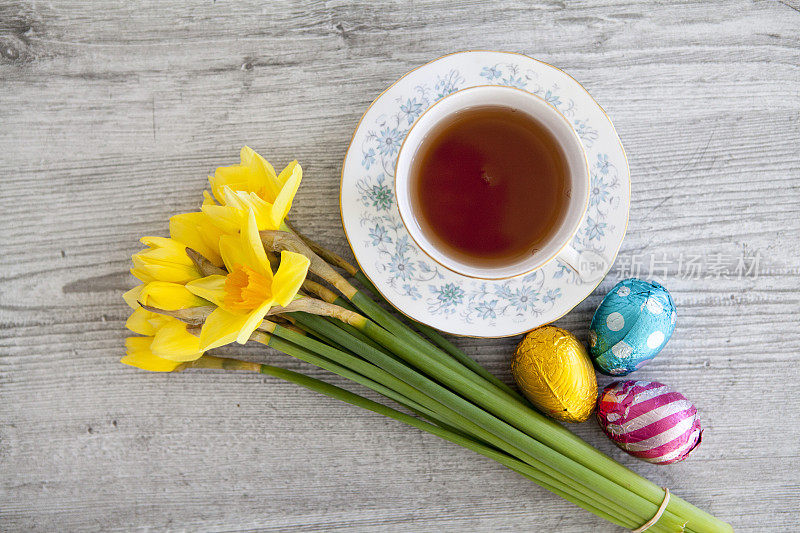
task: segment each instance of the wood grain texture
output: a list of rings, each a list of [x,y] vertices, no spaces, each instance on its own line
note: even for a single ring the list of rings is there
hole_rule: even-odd
[[[406,71],[447,52],[476,48],[518,51],[559,66],[580,80],[613,118],[631,161],[633,203],[628,232],[615,268],[593,295],[557,323],[585,338],[591,314],[607,290],[637,262],[666,254],[669,269],[662,278],[679,305],[679,326],[665,351],[634,377],[664,381],[695,401],[705,428],[704,442],[685,463],[664,467],[643,464],[618,452],[591,421],[574,428],[577,433],[632,468],[748,532],[795,530],[800,489],[800,173],[800,6],[796,1],[574,2],[550,1],[352,2],[71,2],[0,2],[0,368],[0,531],[134,530],[608,531],[610,526],[485,459],[388,420],[261,376],[202,372],[155,376],[119,365],[127,310],[119,294],[135,282],[126,272],[139,235],[166,234],[168,215],[196,208],[207,174],[218,164],[229,164],[245,142],[279,165],[298,157],[306,173],[292,216],[298,227],[349,257],[338,214],[338,173],[354,127],[370,100]],[[761,255],[758,276],[688,279],[677,272],[678,257],[698,255],[707,267],[719,253],[730,268],[742,253]],[[516,340],[457,340],[458,345],[507,381],[509,355]],[[279,355],[246,348],[246,355],[325,378],[325,374]]]

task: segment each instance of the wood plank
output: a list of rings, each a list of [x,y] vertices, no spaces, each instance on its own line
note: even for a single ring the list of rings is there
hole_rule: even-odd
[[[196,209],[207,174],[217,165],[231,163],[246,142],[279,166],[297,157],[306,173],[292,216],[298,227],[349,258],[338,212],[338,175],[353,129],[369,102],[405,71],[450,51],[480,48],[520,51],[559,66],[581,81],[614,119],[631,163],[633,203],[627,236],[614,269],[596,291],[558,324],[585,338],[593,309],[636,259],[646,269],[652,256],[670,263],[664,280],[679,306],[679,325],[666,350],[634,377],[663,381],[686,393],[698,406],[705,429],[703,444],[684,463],[658,468],[621,455],[591,421],[574,428],[579,435],[648,477],[734,524],[738,531],[792,530],[800,488],[800,420],[796,403],[800,392],[800,155],[800,43],[798,2],[633,2],[628,0],[585,2],[351,2],[108,2],[79,2],[11,2],[0,4],[0,228],[0,530],[11,531],[170,529],[234,530],[507,531],[608,531],[607,525],[491,462],[409,428],[266,377],[196,371],[175,375],[151,375],[119,365],[127,308],[118,295],[135,282],[126,272],[140,235],[165,234],[170,214]],[[705,266],[720,253],[731,267],[743,253],[761,255],[758,276],[688,279],[677,272],[678,257],[700,256]],[[455,339],[457,344],[508,382],[508,358],[517,340]],[[222,350],[328,378],[327,374],[277,354],[250,348]]]

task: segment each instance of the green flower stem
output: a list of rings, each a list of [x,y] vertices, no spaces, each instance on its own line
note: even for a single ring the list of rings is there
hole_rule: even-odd
[[[355,328],[351,325],[338,319],[334,318],[328,318],[328,320],[351,335],[368,344],[379,350],[385,350],[379,344]]]
[[[620,526],[630,528],[635,522],[617,517],[596,506],[592,499],[576,493],[573,488],[556,479],[552,478],[530,466],[469,437],[457,429],[442,423],[440,428],[430,425],[385,406],[307,376],[279,368],[246,361],[205,355],[199,359],[185,365],[189,367],[260,372],[291,381],[311,389],[407,423],[493,459],[514,470],[548,490],[593,513]],[[260,332],[253,339],[267,344],[288,354],[359,382],[381,393],[388,392],[370,380],[364,379],[344,368],[288,342],[283,342]],[[400,395],[393,395],[396,400],[413,410],[425,414],[431,414],[423,407],[417,405]],[[351,401],[340,397],[340,393],[346,395]],[[319,384],[323,385],[324,390],[317,388]],[[337,391],[335,395],[325,391]]]
[[[506,454],[489,447],[472,438],[458,428],[452,426],[427,408],[392,390],[351,370],[281,338],[259,332],[252,337],[256,341],[265,344],[291,356],[342,376],[373,390],[393,400],[432,421],[451,434],[449,438],[439,433],[433,433],[475,451],[477,446],[493,452],[489,457],[529,478],[560,496],[602,517],[625,527],[636,523],[635,518],[613,518],[620,515],[620,510],[615,510],[615,516],[608,513],[601,507],[604,503],[602,498],[595,498],[581,494],[572,487],[559,480],[548,475],[533,467]],[[193,366],[234,370],[253,370],[257,363],[241,361],[210,356],[205,356]],[[284,334],[298,334],[278,325],[276,330]],[[458,436],[460,441],[453,440],[453,436]],[[301,335],[298,338],[308,338]],[[473,444],[468,446],[467,441]],[[621,509],[623,515],[627,514]]]
[[[354,372],[382,385],[411,400],[418,403],[414,407],[422,405],[427,413],[435,413],[437,420],[453,427],[457,426],[461,429],[476,430],[479,438],[483,436],[484,431],[458,415],[382,369],[346,351],[338,349],[309,337],[300,335],[277,324],[261,323],[270,332],[271,339],[269,345],[296,357],[295,352],[289,352],[285,343],[291,343],[298,350],[312,354],[308,357],[322,357],[349,371],[347,378]],[[315,334],[319,334],[311,328],[306,328]],[[303,359],[309,363],[310,359]]]
[[[310,260],[309,271],[326,281],[371,318],[407,342],[418,346],[419,350],[426,351],[456,372],[473,381],[480,386],[491,386],[524,403],[524,398],[494,376],[484,377],[479,376],[427,341],[412,329],[386,311],[357,289],[310,247],[308,242],[294,233],[287,226],[281,231],[264,230],[259,233],[262,242],[268,252],[275,252],[287,250],[304,255]],[[317,251],[323,251],[318,246]]]
[[[347,300],[341,297],[336,293],[317,283],[307,279],[303,283],[303,289],[320,299],[328,303],[337,305],[340,307],[356,312],[356,309],[351,306]],[[340,327],[363,341],[371,344],[378,349],[382,349],[379,345],[345,322],[329,318],[331,320]]]
[[[348,379],[380,394],[407,408],[416,414],[428,419],[443,428],[458,434],[470,437],[466,433],[451,424],[432,410],[382,384],[316,353],[275,335],[270,335],[257,331],[251,339],[273,348],[283,353]],[[297,339],[290,331],[278,325],[275,329],[278,333]]]
[[[425,340],[421,336],[381,307],[359,290],[350,298],[351,302],[367,316],[410,346],[414,346],[419,350],[428,354],[430,359],[435,359],[452,371],[472,381],[480,386],[491,386],[519,402],[525,402],[524,397],[484,369],[480,375],[466,367],[460,362]]]
[[[257,332],[252,339],[262,343],[286,354],[313,365],[341,376],[370,389],[404,406],[416,414],[425,418],[448,430],[467,436],[464,432],[449,424],[433,411],[424,406],[381,384],[345,367],[318,355],[295,344],[275,336]],[[278,330],[284,333],[293,333],[279,325]],[[259,339],[259,334],[264,337]]]
[[[291,382],[324,395],[402,422],[466,448],[500,463],[532,480],[544,488],[553,492],[580,507],[624,528],[638,527],[635,523],[619,519],[593,506],[582,499],[567,492],[569,487],[556,483],[556,486],[549,484],[539,471],[492,448],[481,444],[449,430],[424,422],[404,413],[335,386],[296,372],[268,365],[261,365],[258,372]]]
[[[352,277],[373,294],[375,298],[389,305],[382,295],[361,270],[347,261],[337,254],[321,246],[295,229],[291,224],[286,223],[286,229],[292,232],[298,237],[316,254],[328,263],[344,270]],[[412,324],[416,327],[435,344],[472,371],[515,396],[515,392],[478,363],[469,357],[434,329],[428,326],[411,320]],[[332,302],[344,307],[342,298]],[[405,325],[400,323],[401,327]]]
[[[621,465],[592,447],[564,428],[527,408],[524,401],[513,391],[509,392],[493,382],[494,387],[506,395],[519,400],[514,410],[528,411],[533,414],[532,419],[535,425],[541,425],[540,431],[546,434],[548,444],[570,457],[596,471],[613,479],[646,499],[653,506],[659,506],[663,498],[663,489]],[[419,342],[428,344],[412,330],[387,313],[365,295],[359,292],[323,260],[300,241],[302,250],[297,249],[312,259],[312,270],[332,285],[365,312],[372,311],[375,318],[381,317],[384,326],[395,330],[400,337],[408,339],[409,343],[425,349]],[[691,528],[700,531],[732,531],[730,525],[695,507],[674,495],[665,513],[667,519],[674,512],[689,519],[692,524]],[[275,244],[268,232],[262,232],[262,238],[267,246],[274,250]],[[454,360],[436,357],[447,366]],[[554,435],[559,437],[555,443],[550,440]],[[438,350],[431,350],[434,354],[438,353],[447,355]],[[454,373],[462,373],[451,367]],[[486,385],[478,383],[478,387],[482,388]],[[399,333],[402,329],[406,330],[405,334]],[[544,424],[551,424],[549,429]],[[486,383],[490,383],[488,377]]]
[[[354,352],[452,410],[518,450],[540,462],[543,466],[551,468],[560,479],[568,484],[589,487],[597,493],[631,510],[643,523],[656,513],[658,507],[582,465],[564,456],[453,392],[397,361],[349,336],[320,317],[303,313],[293,313],[297,321],[323,333]],[[385,347],[390,348],[404,345],[389,333],[373,323],[367,321],[363,322],[371,325],[369,333],[378,330],[387,334],[379,336],[386,342]],[[682,522],[671,516],[666,516],[660,521],[677,531]],[[483,390],[473,386],[469,381],[461,379],[462,388],[473,389],[485,394]]]
[[[341,367],[366,376],[374,382],[385,386],[421,405],[434,414],[433,418],[436,423],[454,427],[525,461],[546,474],[557,479],[562,476],[555,470],[503,441],[471,421],[439,403],[382,369],[350,354],[342,352],[308,337],[300,335],[279,325],[264,324],[270,328],[273,335],[268,345],[313,364],[317,364],[310,360],[315,354],[336,363]],[[619,516],[631,515],[632,520],[639,518],[614,502],[595,493],[589,488],[577,485],[576,490],[584,496],[612,510]],[[300,355],[288,350],[293,348],[310,354]],[[291,345],[279,344],[278,336],[284,338]],[[322,367],[350,378],[352,372],[346,375],[334,369]],[[361,383],[376,390],[369,384]]]
[[[362,331],[417,368],[424,366],[428,374],[447,384],[456,392],[492,413],[522,433],[534,438],[544,449],[540,451],[545,455],[535,454],[538,458],[550,456],[550,460],[542,460],[558,469],[559,459],[569,458],[571,462],[561,464],[562,472],[577,481],[593,479],[592,486],[605,486],[604,491],[614,499],[621,502],[627,500],[628,505],[637,504],[637,513],[654,515],[663,499],[663,489],[636,475],[590,446],[563,427],[547,420],[533,409],[489,388],[475,387],[474,383],[453,372],[438,360],[417,351],[416,347],[405,343],[373,322],[365,319],[361,325]],[[616,470],[637,478],[636,484],[629,484],[618,475],[608,476],[608,470],[598,468],[597,463],[603,458],[614,464]],[[664,520],[672,520],[677,526],[685,522],[673,508],[664,513]],[[569,446],[563,438],[564,434],[584,445],[579,448]],[[718,527],[709,531],[719,531]],[[652,493],[652,500],[647,498]],[[576,464],[582,468],[576,469]]]
[[[344,347],[320,333],[304,325],[300,324],[296,324],[296,326],[304,331],[308,334],[313,336],[320,341],[329,345],[332,347],[342,351],[347,351]],[[329,320],[333,321],[333,319],[329,319]]]
[[[316,354],[279,337],[262,333],[262,339],[257,333],[252,339],[293,357],[346,378],[372,390],[410,409],[435,422],[444,422],[439,419],[434,412],[397,392],[360,374]],[[291,331],[279,326],[283,331]]]
[[[489,396],[483,396],[483,402],[472,396],[468,396],[474,401],[523,430],[555,450],[602,475],[642,497],[657,509],[663,499],[663,489],[623,466],[590,445],[562,426],[546,418],[534,410],[525,401],[515,401],[507,395],[498,394],[489,387],[481,387]],[[470,379],[461,372],[449,372],[455,369],[440,358],[430,357],[418,350],[419,343],[403,343],[407,338],[391,340],[391,335],[374,323],[367,321],[369,331],[364,331],[379,343],[417,368],[424,368],[427,373],[450,385],[456,374]],[[732,531],[731,526],[673,494],[664,516],[671,516],[678,524],[681,516],[692,525],[685,531]],[[362,303],[359,299],[363,296],[360,292],[353,296],[354,303]],[[383,311],[380,307],[367,299],[374,307]],[[395,343],[392,347],[385,343]],[[362,308],[371,306],[367,303]]]
[[[474,360],[468,356],[461,350],[433,328],[424,324],[412,320],[411,322],[418,330],[435,344],[465,366],[480,376],[521,400],[523,399],[514,390],[499,379]],[[388,305],[391,305],[382,295],[362,271],[357,269],[353,275],[353,277],[373,294],[378,300],[382,301]]]

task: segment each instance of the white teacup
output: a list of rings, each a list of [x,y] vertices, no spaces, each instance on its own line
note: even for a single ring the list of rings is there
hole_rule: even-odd
[[[477,86],[458,91],[439,100],[416,120],[406,137],[398,155],[395,174],[395,193],[401,218],[408,232],[421,249],[434,260],[449,270],[470,277],[484,279],[502,279],[521,275],[538,269],[557,257],[574,269],[585,282],[595,281],[605,272],[606,260],[591,252],[577,252],[570,244],[588,207],[590,184],[587,158],[582,143],[568,120],[555,108],[539,97],[524,90],[501,86]],[[486,106],[504,106],[529,115],[548,130],[561,148],[568,169],[567,204],[560,224],[533,253],[513,263],[495,266],[478,266],[466,263],[444,252],[427,238],[413,210],[410,181],[414,159],[425,138],[440,122],[465,109]]]

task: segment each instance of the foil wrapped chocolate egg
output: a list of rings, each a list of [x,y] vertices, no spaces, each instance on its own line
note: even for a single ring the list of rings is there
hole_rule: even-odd
[[[658,382],[636,381],[624,381],[611,384],[604,388],[597,402],[596,418],[603,431],[616,445],[631,455],[655,464],[671,464],[682,460],[701,443],[702,430],[695,406],[679,393]]]
[[[552,326],[543,326],[528,333],[516,348],[511,367],[512,374],[523,394],[541,411],[557,420],[569,422],[582,422],[588,419],[593,410],[597,395],[597,386],[595,373],[585,347],[576,337],[566,330]]]
[[[632,278],[621,281],[607,294],[594,314],[589,331],[590,354],[595,365],[602,374],[617,376],[629,374],[656,356],[666,344],[673,332],[677,316],[674,303],[668,291],[658,283]]]

